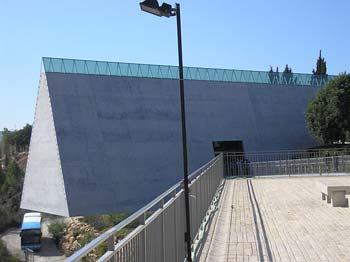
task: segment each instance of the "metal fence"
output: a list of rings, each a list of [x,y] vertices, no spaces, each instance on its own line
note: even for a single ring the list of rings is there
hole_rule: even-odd
[[[159,196],[147,205],[139,210],[123,221],[107,231],[68,258],[67,257],[66,262],[79,261],[86,256],[92,251],[106,242],[108,251],[96,261],[131,262],[143,262],[184,261],[186,256],[184,232],[185,232],[185,204],[183,186],[183,182],[181,181]],[[190,202],[191,234],[193,240],[195,238],[212,200],[218,188],[223,180],[223,156],[219,155],[189,176],[190,182]],[[135,221],[140,221],[139,225],[129,234],[123,239],[115,244],[115,235],[124,228]],[[152,214],[148,217],[152,209]]]
[[[28,249],[24,251],[24,257],[25,255],[24,260],[26,262],[34,262],[34,251],[30,249]]]
[[[271,152],[230,153],[226,153],[224,156],[224,167],[226,176],[260,176],[283,175],[302,175],[340,173],[350,173],[350,149],[343,149],[345,150],[336,149],[328,150],[291,151]]]

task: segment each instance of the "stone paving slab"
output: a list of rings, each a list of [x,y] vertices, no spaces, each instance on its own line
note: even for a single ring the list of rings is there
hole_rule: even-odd
[[[219,210],[215,215],[209,229],[199,261],[213,261],[217,262],[224,261],[345,261],[350,261],[350,208],[334,207],[321,200],[321,193],[318,186],[318,182],[333,183],[343,183],[350,186],[350,176],[342,176],[340,177],[312,177],[290,178],[239,179],[227,180],[219,204]]]

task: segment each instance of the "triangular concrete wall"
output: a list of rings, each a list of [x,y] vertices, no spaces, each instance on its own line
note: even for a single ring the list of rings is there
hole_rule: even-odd
[[[55,127],[53,119],[50,97],[46,77],[42,72],[40,79],[35,115],[29,152],[29,156],[26,171],[22,196],[21,207],[23,209],[33,210],[65,216],[69,216],[60,158],[57,142]]]
[[[146,204],[176,182],[182,179],[182,158],[180,105],[178,81],[174,80],[80,74],[50,73],[42,74],[37,105],[21,207],[38,211],[67,216],[106,214],[134,211]],[[316,87],[286,86],[277,86],[266,84],[253,84],[205,81],[185,81],[189,170],[193,171],[211,159],[214,155],[212,141],[242,141],[245,151],[272,150],[291,150],[315,146],[315,142],[308,133],[305,125],[304,114],[308,101],[320,89]]]

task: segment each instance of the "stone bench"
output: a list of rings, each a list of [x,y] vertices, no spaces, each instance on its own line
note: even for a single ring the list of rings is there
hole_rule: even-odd
[[[350,185],[348,186],[344,185],[344,183],[331,183],[333,182],[327,183],[323,182],[319,184],[319,185],[322,197],[322,200],[327,200],[327,203],[331,203],[333,207],[348,207],[348,200],[346,196],[346,195],[350,195]]]

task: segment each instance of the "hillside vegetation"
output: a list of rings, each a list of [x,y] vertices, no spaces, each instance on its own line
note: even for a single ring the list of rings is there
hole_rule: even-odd
[[[31,132],[31,126],[27,124],[24,128],[14,131],[10,131],[6,128],[1,134],[2,136],[0,140],[0,233],[11,227],[17,227],[20,225],[24,212],[20,208],[20,203],[24,177],[24,171],[26,166],[27,154],[27,149],[28,151]],[[0,241],[0,261],[9,262],[19,261],[18,259],[10,255],[4,243]]]
[[[20,224],[23,214],[23,212],[19,210],[21,195],[22,187],[23,183],[24,173],[19,167],[15,161],[11,161],[9,165],[2,170],[0,170],[0,233],[10,227],[17,226]]]
[[[26,164],[27,154],[27,149],[28,151],[31,132],[31,125],[27,125],[20,130],[10,131],[6,128],[2,133],[2,138],[0,144],[0,233],[10,227],[17,226],[20,224],[22,218],[23,212],[19,209],[24,177],[24,172]]]

